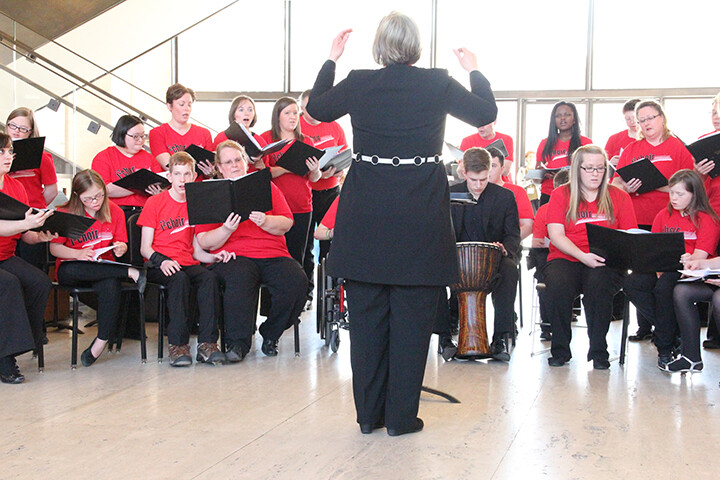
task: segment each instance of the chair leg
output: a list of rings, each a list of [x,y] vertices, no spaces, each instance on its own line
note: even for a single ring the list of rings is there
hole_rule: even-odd
[[[299,358],[300,352],[299,329],[299,319],[296,319],[294,323],[294,340],[295,356]]]
[[[622,330],[619,361],[619,365],[625,365],[625,359],[628,329],[629,323],[629,310],[630,310],[629,306],[630,302],[628,297],[626,295],[625,298],[623,312]]]
[[[72,298],[73,296],[72,333],[71,362],[71,369],[75,370],[77,366],[78,335],[79,331],[78,327],[79,319],[79,299],[77,293],[73,293]]]
[[[522,260],[518,265],[518,286],[519,308],[519,314],[520,328],[522,329],[524,326],[523,302],[522,289]]]
[[[117,353],[121,351],[123,339],[125,332],[127,324],[127,318],[129,314],[127,308],[130,301],[130,296],[128,292],[123,292],[121,297],[124,301],[121,302],[121,309],[119,313],[120,325],[116,326],[116,330],[114,333],[114,341]]]
[[[163,351],[164,347],[163,344],[164,340],[165,320],[165,312],[166,308],[165,301],[165,295],[164,290],[160,290],[158,304],[159,302],[158,309],[158,354],[157,352],[158,359],[158,363],[162,363],[163,359]]]
[[[36,348],[38,364],[38,372],[40,373],[44,372],[44,347],[42,338],[36,347]]]
[[[140,337],[141,349],[141,360],[142,364],[145,364],[147,360],[146,333],[145,318],[145,309],[144,294],[138,291],[139,309]],[[118,352],[120,348],[118,345]]]

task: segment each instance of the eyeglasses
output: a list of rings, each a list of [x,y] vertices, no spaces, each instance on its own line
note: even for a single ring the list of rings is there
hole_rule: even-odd
[[[221,166],[229,166],[235,164],[240,164],[244,162],[243,158],[241,157],[237,157],[232,159],[220,162]]]
[[[587,173],[603,173],[606,171],[606,167],[602,166],[603,167],[585,167],[581,166],[579,167]]]
[[[105,195],[102,191],[94,196],[90,197],[80,197],[81,202],[85,204],[91,204],[96,202],[100,202],[104,199]]]
[[[8,121],[7,127],[11,130],[18,131],[25,134],[31,132],[32,130],[31,128],[23,127],[24,126],[19,126],[13,123],[9,122]]]
[[[641,125],[652,120],[662,115],[658,114],[657,114],[652,116],[651,116],[641,119],[638,118],[637,123],[641,124]]]
[[[132,138],[136,141],[145,141],[148,137],[148,135],[146,134],[132,134],[126,133],[126,135]]]

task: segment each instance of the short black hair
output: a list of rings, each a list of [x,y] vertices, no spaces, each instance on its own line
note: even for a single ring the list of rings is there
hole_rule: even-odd
[[[491,146],[486,148],[492,159],[493,158],[498,158],[501,166],[504,166],[505,157],[501,151],[497,148]]]
[[[623,114],[632,110],[634,113],[636,105],[642,100],[639,99],[631,99],[626,102],[623,106]]]
[[[126,147],[125,137],[128,131],[138,124],[143,124],[143,121],[139,117],[131,115],[122,115],[113,130],[111,138],[116,145],[120,147]]]

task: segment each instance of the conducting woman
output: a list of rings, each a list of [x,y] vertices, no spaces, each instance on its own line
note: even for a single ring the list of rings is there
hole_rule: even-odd
[[[354,317],[351,332],[351,360],[357,421],[363,434],[386,424],[390,436],[420,431],[424,424],[417,416],[421,388],[436,309],[445,287],[457,278],[457,258],[449,211],[449,191],[446,174],[439,155],[442,150],[446,117],[448,113],[476,127],[494,122],[498,109],[488,81],[479,71],[475,54],[462,48],[455,51],[461,66],[469,73],[472,92],[466,90],[444,70],[413,67],[420,58],[421,47],[418,27],[410,17],[394,12],[381,20],[373,46],[373,56],[383,69],[351,71],[346,79],[334,86],[335,69],[351,30],[344,30],[333,40],[329,60],[321,67],[306,109],[317,120],[329,122],[349,113],[352,121],[356,160],[350,168],[339,203],[332,250],[328,257],[329,274],[347,279],[348,307]]]
[[[50,243],[50,251],[57,259],[57,278],[60,283],[66,285],[91,286],[99,298],[97,311],[98,335],[82,353],[81,362],[86,367],[91,366],[102,353],[111,335],[114,334],[120,309],[121,295],[120,281],[130,279],[137,282],[140,288],[144,290],[145,276],[138,269],[121,265],[94,262],[101,259],[112,260],[123,255],[127,250],[127,238],[125,217],[123,211],[109,199],[104,182],[97,172],[89,169],[79,172],[73,179],[70,200],[60,209],[73,214],[90,217],[97,221],[77,240],[59,237]]]
[[[621,288],[623,275],[621,271],[604,266],[604,259],[595,254],[589,252],[586,224],[590,223],[614,229],[625,229],[637,227],[629,195],[619,188],[608,185],[607,157],[604,149],[594,145],[579,147],[573,154],[570,172],[570,182],[557,188],[552,194],[547,211],[547,226],[550,243],[548,262],[543,268],[546,287],[545,293],[552,330],[551,356],[548,360],[549,366],[560,367],[572,358],[570,348],[573,299],[582,293],[588,327],[589,345],[587,360],[592,360],[594,369],[608,369],[609,365],[606,337],[612,315],[613,297]]]

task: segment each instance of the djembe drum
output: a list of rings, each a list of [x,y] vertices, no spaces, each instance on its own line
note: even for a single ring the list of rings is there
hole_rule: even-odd
[[[488,358],[492,356],[488,339],[486,324],[486,296],[492,290],[499,279],[498,272],[502,256],[502,250],[499,246],[483,242],[461,242],[456,244],[459,264],[459,280],[450,286],[457,294],[459,306],[459,338],[456,358],[469,359]]]

